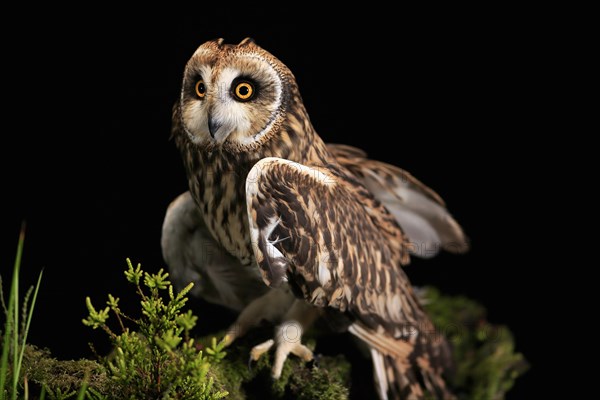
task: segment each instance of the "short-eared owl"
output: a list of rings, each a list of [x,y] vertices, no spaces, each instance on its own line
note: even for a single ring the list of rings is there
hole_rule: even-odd
[[[177,198],[167,209],[162,238],[163,253],[175,283],[197,282],[196,295],[241,311],[228,340],[233,341],[264,317],[280,323],[274,338],[256,346],[250,355],[256,359],[272,347],[276,349],[273,376],[277,378],[289,353],[311,360],[312,352],[298,341],[285,340],[285,331],[292,323],[301,332],[320,314],[344,321],[343,326],[369,347],[373,362],[376,387],[381,398],[422,398],[427,393],[439,398],[452,398],[443,380],[450,350],[445,340],[436,334],[401,267],[409,262],[409,254],[430,258],[440,249],[464,253],[468,244],[460,226],[446,210],[444,202],[437,194],[401,168],[369,159],[361,150],[343,145],[325,144],[311,124],[293,74],[282,62],[247,38],[237,45],[228,45],[221,39],[201,44],[185,67],[180,99],[174,107],[172,135],[182,155],[190,190]]]

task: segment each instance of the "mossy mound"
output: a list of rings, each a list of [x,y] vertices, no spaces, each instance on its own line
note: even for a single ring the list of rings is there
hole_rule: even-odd
[[[349,394],[350,374],[350,364],[343,355],[331,356],[319,356],[316,361],[306,363],[294,356],[290,356],[284,364],[281,377],[277,380],[271,379],[272,352],[265,354],[256,362],[249,362],[250,349],[273,334],[271,326],[254,330],[238,341],[232,347],[227,349],[227,356],[217,364],[213,364],[211,370],[215,375],[215,381],[220,384],[220,389],[229,391],[228,399],[291,399],[308,400],[347,399]],[[315,341],[309,337],[305,344],[314,351]],[[209,343],[209,337],[199,339],[200,343]]]
[[[508,327],[487,323],[484,307],[473,301],[461,296],[443,296],[435,288],[425,288],[424,293],[427,309],[437,328],[447,336],[453,347],[456,366],[455,376],[449,384],[460,399],[487,400],[501,400],[518,377],[527,370],[528,365],[522,354],[515,352],[513,337]],[[315,362],[305,363],[291,355],[286,362],[280,379],[274,382],[270,376],[272,354],[266,355],[249,367],[249,353],[252,346],[265,340],[273,333],[272,327],[265,327],[251,332],[228,348],[226,358],[211,365],[210,375],[214,378],[215,385],[229,393],[228,399],[347,399],[350,392],[351,365],[343,355],[323,356]],[[43,351],[31,346],[25,354],[24,369],[30,383],[43,384],[55,392],[58,388],[63,393],[77,390],[82,384],[86,376],[90,387],[107,399],[115,398],[110,380],[101,364],[89,360],[63,361],[53,359],[48,351]],[[320,336],[306,336],[306,344],[313,349]],[[209,346],[210,337],[197,339],[202,346]]]
[[[507,391],[513,386],[516,379],[528,369],[528,364],[522,354],[515,352],[514,338],[507,326],[490,324],[486,319],[486,312],[483,306],[463,296],[442,296],[436,288],[426,288],[423,293],[426,300],[425,307],[437,328],[447,337],[453,348],[453,352],[456,368],[455,375],[451,383],[453,390],[461,399],[478,400],[496,400],[503,399]]]

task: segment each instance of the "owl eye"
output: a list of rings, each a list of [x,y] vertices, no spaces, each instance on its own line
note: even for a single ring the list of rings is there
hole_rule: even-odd
[[[233,85],[233,93],[235,98],[239,101],[243,102],[251,100],[255,94],[255,90],[254,86],[251,82],[245,81],[239,81]]]
[[[204,98],[206,94],[206,87],[203,80],[199,80],[196,84],[195,87],[195,91],[198,97],[200,98]]]

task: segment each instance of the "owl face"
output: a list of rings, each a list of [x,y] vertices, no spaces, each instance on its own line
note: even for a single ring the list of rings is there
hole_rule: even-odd
[[[196,144],[237,148],[253,148],[266,140],[276,132],[283,121],[290,82],[295,83],[291,72],[276,58],[258,46],[250,39],[246,39],[237,45],[223,45],[223,38],[202,44],[187,63],[185,70],[180,103],[182,123],[190,139]]]

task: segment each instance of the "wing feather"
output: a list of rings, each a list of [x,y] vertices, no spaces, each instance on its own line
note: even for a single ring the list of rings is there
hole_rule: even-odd
[[[247,208],[253,251],[264,281],[267,285],[275,287],[287,281],[297,294],[316,306],[345,315],[350,321],[349,331],[366,343],[372,350],[378,388],[396,398],[399,392],[409,394],[408,398],[422,398],[420,382],[425,382],[426,389],[447,394],[442,376],[448,354],[445,340],[433,341],[430,335],[435,329],[421,307],[401,266],[406,260],[406,243],[400,229],[386,209],[365,188],[335,169],[303,165],[279,158],[265,158],[258,162],[249,173],[246,183]]]
[[[468,241],[461,227],[447,210],[444,201],[437,193],[406,171],[395,166],[379,161],[368,159],[366,153],[351,146],[335,144],[328,144],[328,149],[342,166],[346,168],[379,199],[393,215],[411,241],[411,253],[420,257],[427,258],[432,257],[438,253],[441,248],[452,253],[464,253],[469,249]]]
[[[385,221],[377,218],[388,213],[366,190],[352,185],[342,176],[331,170],[307,166],[277,158],[265,158],[257,163],[248,176],[246,188],[250,233],[254,253],[265,283],[274,287],[291,278],[300,283],[305,298],[320,306],[330,304],[338,308],[350,309],[365,318],[371,319],[374,325],[388,323],[404,323],[415,319],[414,314],[421,309],[402,297],[415,297],[400,266],[407,256],[402,251],[402,243],[406,244],[399,227],[381,226]],[[395,306],[402,304],[400,312]]]

